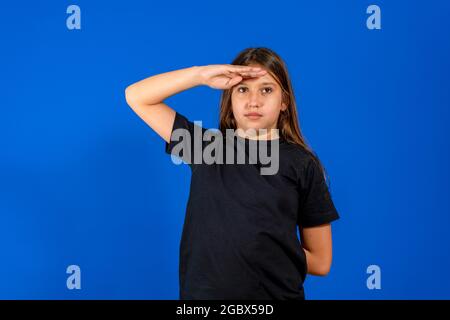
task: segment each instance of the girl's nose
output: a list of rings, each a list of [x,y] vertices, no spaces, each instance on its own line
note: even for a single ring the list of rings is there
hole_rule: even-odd
[[[248,107],[260,107],[260,102],[259,97],[257,92],[253,92],[255,93],[250,93],[249,96]]]

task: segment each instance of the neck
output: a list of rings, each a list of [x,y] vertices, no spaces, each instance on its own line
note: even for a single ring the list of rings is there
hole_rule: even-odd
[[[239,127],[236,131],[237,133],[240,137],[249,139],[254,140],[271,140],[280,138],[279,134],[279,130],[275,128],[269,129],[249,129],[245,130]]]

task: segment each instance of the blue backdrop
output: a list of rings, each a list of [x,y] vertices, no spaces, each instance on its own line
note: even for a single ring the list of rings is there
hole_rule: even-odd
[[[187,165],[176,166],[164,152],[164,143],[126,104],[124,94],[125,86],[151,75],[194,65],[229,63],[240,50],[252,46],[266,46],[278,52],[286,62],[294,85],[303,133],[326,167],[331,180],[330,191],[342,219],[333,224],[333,267],[328,277],[308,276],[305,285],[307,299],[450,299],[450,234],[449,165],[450,2],[445,1],[143,1],[35,1],[2,3],[0,20],[1,43],[0,196],[0,299],[178,299],[178,251],[189,188],[190,170]],[[198,86],[165,100],[177,111],[210,127],[217,127],[220,91]],[[370,30],[366,25],[368,5],[377,4],[381,10],[381,29]],[[68,290],[66,268],[75,264],[81,268],[81,289]],[[81,29],[70,30],[66,25],[68,7],[73,4],[81,9]],[[369,265],[378,265],[381,271],[381,289],[370,290],[366,285]]]

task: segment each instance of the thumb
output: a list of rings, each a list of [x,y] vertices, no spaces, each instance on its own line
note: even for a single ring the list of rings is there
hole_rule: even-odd
[[[243,78],[242,77],[238,75],[238,76],[233,77],[229,82],[228,85],[231,87],[237,84],[242,81]]]

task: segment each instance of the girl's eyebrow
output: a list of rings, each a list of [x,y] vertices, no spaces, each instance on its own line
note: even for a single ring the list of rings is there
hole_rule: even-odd
[[[277,85],[275,83],[271,82],[264,82],[259,85]],[[248,84],[246,82],[242,82],[239,84]]]

